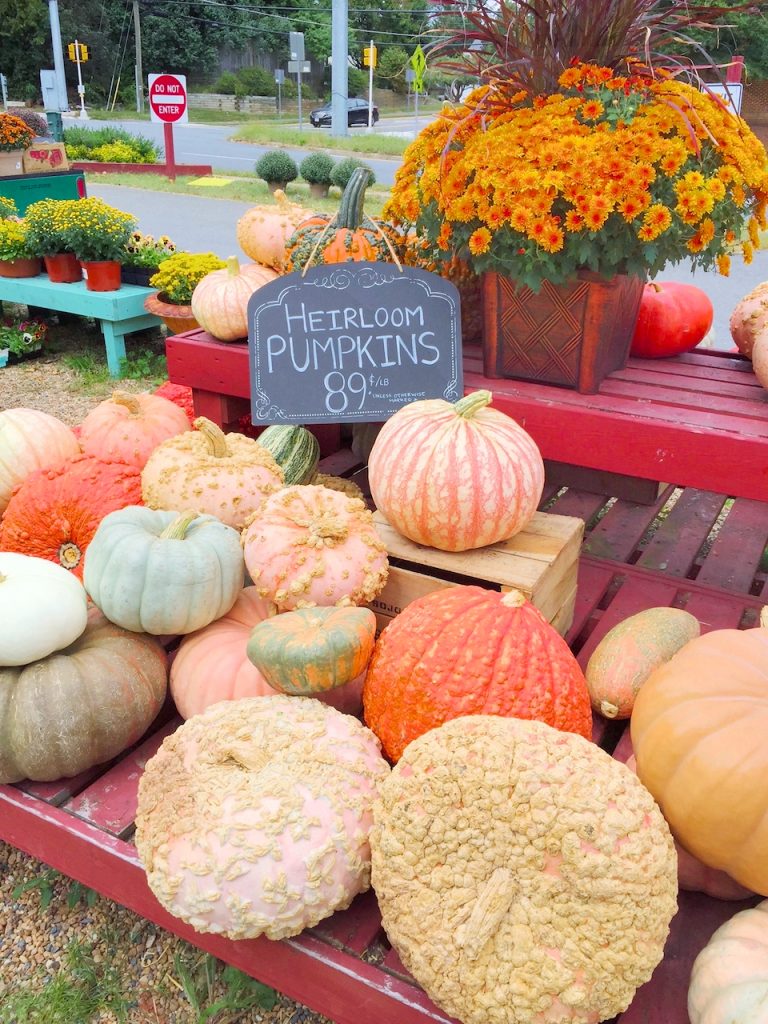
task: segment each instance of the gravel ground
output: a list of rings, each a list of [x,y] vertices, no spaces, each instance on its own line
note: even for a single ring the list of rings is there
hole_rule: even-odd
[[[179,966],[195,980],[201,1010],[228,995],[233,999],[236,984],[221,978],[221,965],[208,960],[208,974],[205,978],[206,959],[200,951],[118,905],[93,894],[8,845],[0,842],[0,1024],[118,1024],[194,1024],[202,1019],[183,991]],[[73,425],[79,423],[91,408],[113,391],[114,381],[99,383],[84,390],[78,374],[63,363],[67,352],[103,352],[99,332],[80,321],[74,333],[70,325],[50,327],[50,340],[65,351],[0,369],[0,409],[25,406],[48,412]],[[204,1019],[212,1024],[251,1024],[329,1024],[325,1018],[280,995],[272,1009],[226,1010]],[[35,1001],[23,1014],[15,1003],[20,990],[35,994]],[[147,388],[143,381],[121,380],[119,387],[136,392]],[[69,1001],[73,988],[90,995],[94,1008],[84,1009],[88,999]]]

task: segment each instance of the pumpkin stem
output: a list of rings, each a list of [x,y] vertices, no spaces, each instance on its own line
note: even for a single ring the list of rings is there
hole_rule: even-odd
[[[226,441],[226,437],[220,427],[205,417],[197,417],[193,423],[193,427],[202,433],[206,440],[210,454],[221,458],[229,456],[229,452]]]
[[[292,204],[282,189],[278,189],[272,194],[281,210],[286,211]]]
[[[617,705],[605,700],[602,700],[600,706],[600,714],[605,717],[611,719],[615,719],[618,713],[619,709]]]
[[[343,193],[338,213],[338,228],[354,231],[360,228],[362,223],[365,192],[370,182],[370,174],[366,168],[358,167],[353,172]]]
[[[82,553],[79,547],[73,542],[65,542],[60,545],[58,552],[59,563],[67,570],[74,570],[80,562],[82,557]]]
[[[760,610],[759,625],[762,628],[768,628],[768,606],[765,606]]]
[[[527,602],[526,596],[520,591],[516,589],[511,589],[505,593],[501,599],[501,604],[510,608],[515,608],[524,606]]]
[[[491,403],[493,395],[490,391],[481,389],[464,396],[463,398],[454,403],[454,409],[457,414],[466,419],[472,419],[477,412]]]
[[[233,745],[226,750],[222,752],[222,764],[231,765],[244,770],[258,772],[264,769],[269,761],[269,756],[264,750],[255,750],[242,744],[240,745]]]
[[[120,390],[115,390],[110,398],[113,403],[119,404],[127,408],[132,415],[139,415],[141,410],[138,400],[133,394]]]
[[[226,261],[226,268],[230,277],[235,277],[239,275],[240,271],[240,266],[238,258],[235,256],[229,256]]]
[[[159,535],[159,539],[174,539],[181,540],[185,539],[187,531],[192,522],[197,519],[199,514],[195,511],[186,511],[179,514]]]
[[[456,929],[456,945],[463,949],[468,960],[476,960],[483,948],[498,928],[501,921],[508,911],[519,890],[511,871],[506,868],[497,868],[485,883],[468,919]]]

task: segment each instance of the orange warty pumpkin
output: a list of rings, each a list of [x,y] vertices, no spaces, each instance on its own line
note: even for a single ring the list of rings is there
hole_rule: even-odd
[[[395,761],[413,739],[451,719],[479,713],[538,720],[556,728],[591,738],[591,708],[585,678],[567,644],[531,603],[518,591],[500,593],[472,586],[457,586],[429,593],[408,605],[385,629],[378,640],[366,675],[363,694],[365,721],[378,736],[387,755]]]
[[[191,428],[186,415],[176,404],[156,394],[133,394],[119,390],[92,410],[83,421],[80,428],[80,443],[84,453],[101,459],[121,461],[142,469],[151,452],[164,440]]]
[[[286,244],[286,271],[297,271],[313,265],[383,260],[391,261],[392,257],[381,227],[364,215],[364,197],[370,178],[366,168],[357,168],[352,174],[344,191],[337,216],[333,219],[320,215],[316,215],[302,222]]]
[[[708,866],[722,870],[742,886],[768,896],[768,704],[768,609],[763,610],[760,628],[715,630],[689,642],[668,662],[653,673],[640,690],[631,717],[631,735],[640,779],[655,797],[676,838],[685,849]]]
[[[56,562],[82,579],[85,552],[103,517],[111,512],[129,505],[141,505],[141,470],[123,463],[102,461],[91,456],[82,455],[66,461],[56,468],[37,471],[25,479],[14,492],[0,524],[0,550],[13,551]]]
[[[524,528],[535,514],[544,485],[544,464],[536,443],[514,419],[490,407],[491,392],[478,389],[453,404],[441,399],[415,401],[399,409],[383,426],[370,453],[368,468],[370,488],[375,504],[394,528],[412,541],[446,551],[463,551],[507,540]]]

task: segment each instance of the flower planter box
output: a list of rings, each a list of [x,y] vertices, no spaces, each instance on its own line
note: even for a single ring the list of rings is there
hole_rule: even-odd
[[[573,623],[579,552],[585,524],[580,518],[537,512],[526,528],[508,541],[465,552],[444,552],[414,543],[401,535],[389,525],[381,512],[375,511],[374,518],[376,528],[387,548],[390,564],[388,581],[383,591],[369,606],[376,615],[380,631],[408,604],[427,593],[459,584],[480,586],[503,591],[518,589],[530,600],[563,636]]]
[[[157,271],[157,267],[152,268],[134,267],[126,265],[122,265],[121,270],[121,281],[125,284],[132,284],[144,287],[150,287],[150,279]]]
[[[8,349],[0,349],[0,368],[5,367],[8,363],[10,353]]]
[[[43,354],[43,347],[41,344],[20,353],[15,353],[8,350],[7,359],[8,365],[14,365],[31,359],[38,358]]]

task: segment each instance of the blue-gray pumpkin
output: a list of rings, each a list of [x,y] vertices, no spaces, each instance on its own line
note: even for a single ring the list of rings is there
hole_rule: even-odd
[[[243,587],[244,565],[238,532],[212,516],[150,509],[142,506],[128,506],[107,515],[101,522],[88,549],[84,574],[85,588],[94,603],[110,621],[126,629],[156,635],[185,634],[204,627],[229,611]]]

